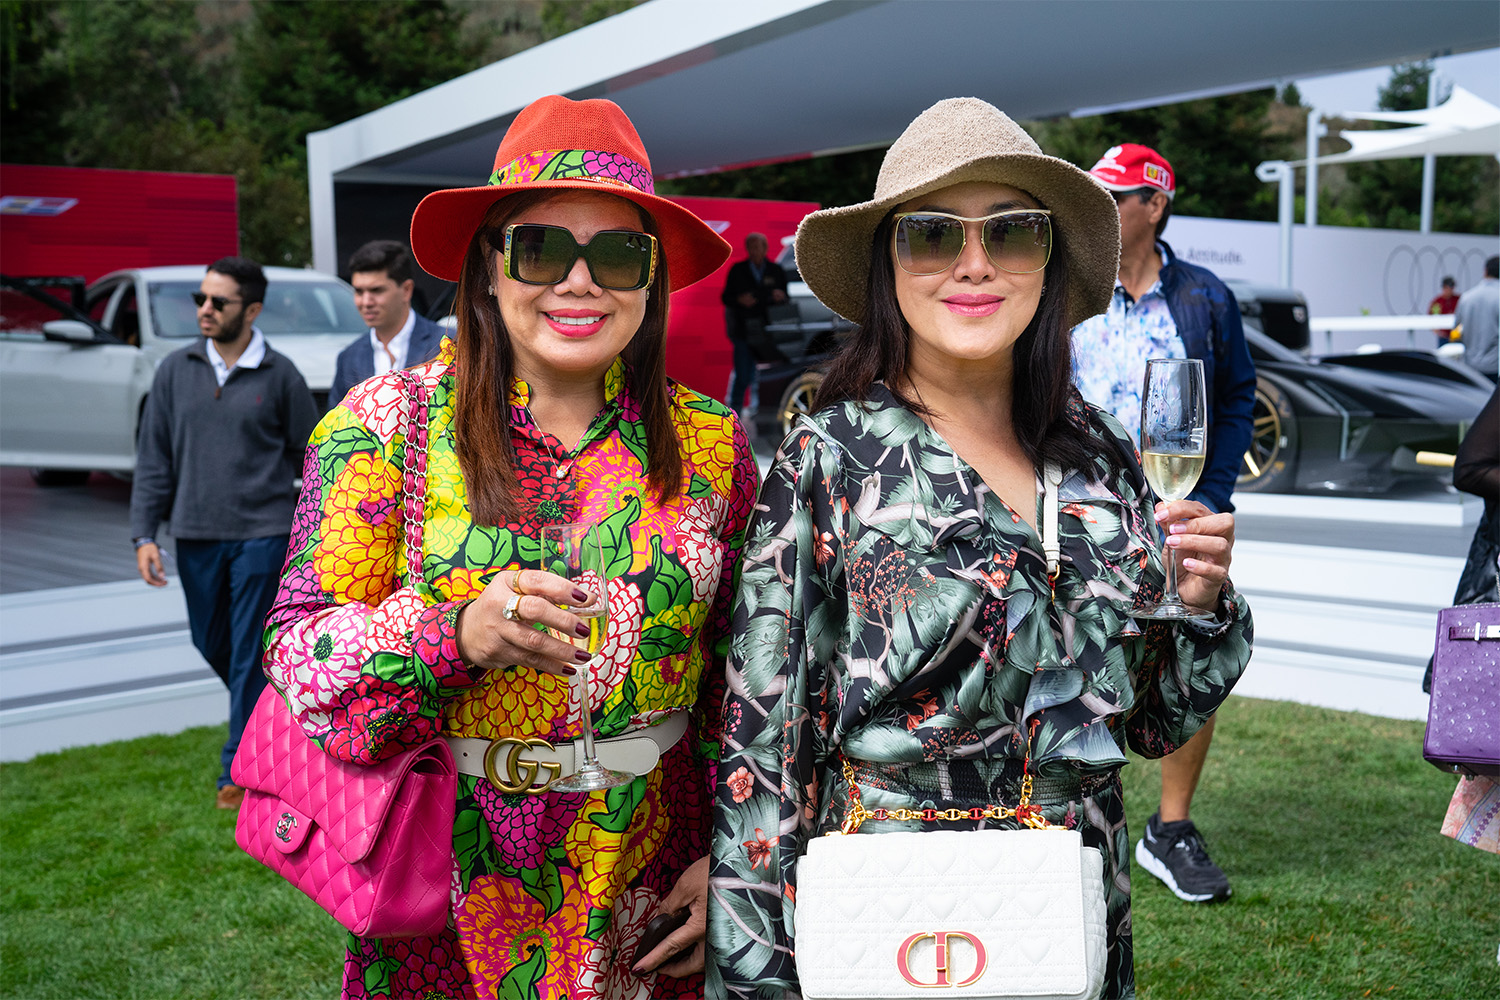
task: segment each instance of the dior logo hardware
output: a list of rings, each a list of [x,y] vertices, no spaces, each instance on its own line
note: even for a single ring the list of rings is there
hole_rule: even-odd
[[[529,794],[542,794],[561,776],[562,768],[557,761],[539,761],[529,757],[522,757],[523,752],[533,749],[554,750],[553,745],[543,739],[505,737],[492,740],[485,752],[483,763],[485,776],[500,792],[512,794],[522,792]],[[503,772],[496,769],[497,762],[503,763]],[[544,773],[546,777],[538,783],[538,776]]]
[[[291,832],[297,824],[297,819],[291,812],[283,812],[276,825],[274,835],[283,842],[290,843],[291,837]]]
[[[977,935],[963,931],[931,931],[913,933],[897,947],[896,964],[898,972],[907,983],[919,987],[945,987],[960,988],[973,985],[983,976],[987,965],[987,951]],[[916,945],[927,938],[934,939],[935,982],[923,982],[912,968],[912,952]],[[965,953],[962,968],[967,969],[972,961],[972,971],[958,982],[952,981],[954,951],[950,946],[950,939],[963,939],[972,948],[972,956]]]

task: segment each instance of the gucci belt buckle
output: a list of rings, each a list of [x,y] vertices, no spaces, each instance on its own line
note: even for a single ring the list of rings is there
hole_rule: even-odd
[[[486,778],[502,793],[543,794],[561,775],[561,765],[556,761],[540,761],[522,755],[530,750],[538,748],[552,750],[553,744],[538,738],[503,737],[492,740],[486,750],[483,761],[483,768]],[[539,776],[547,775],[538,782]]]

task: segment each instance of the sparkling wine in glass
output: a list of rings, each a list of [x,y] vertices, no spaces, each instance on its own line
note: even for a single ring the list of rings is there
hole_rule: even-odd
[[[1147,364],[1141,411],[1142,466],[1147,481],[1160,500],[1170,502],[1187,497],[1195,487],[1206,461],[1207,409],[1204,370],[1200,359],[1149,359]],[[1208,620],[1211,614],[1183,605],[1178,593],[1175,553],[1167,552],[1167,587],[1161,601],[1153,605],[1138,605],[1131,610],[1132,617],[1157,620]]]
[[[590,628],[586,638],[554,631],[555,635],[597,657],[604,643],[609,626],[607,577],[597,527],[590,522],[543,526],[541,542],[541,568],[565,578],[594,597],[588,606],[567,608]],[[551,784],[551,791],[584,792],[606,789],[629,783],[636,775],[603,767],[596,757],[593,729],[590,680],[595,660],[591,659],[577,674],[584,756],[575,773],[558,779]]]

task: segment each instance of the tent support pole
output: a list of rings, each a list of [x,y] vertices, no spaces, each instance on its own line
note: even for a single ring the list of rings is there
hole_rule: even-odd
[[[1319,139],[1324,130],[1321,124],[1321,116],[1317,109],[1310,109],[1307,119],[1306,139],[1307,147],[1306,154],[1307,160],[1305,186],[1305,224],[1310,229],[1318,225],[1318,201],[1319,179],[1318,165]]]
[[[1295,194],[1295,174],[1293,166],[1285,161],[1266,161],[1256,165],[1256,177],[1264,182],[1278,181],[1280,185],[1278,218],[1279,236],[1279,280],[1282,287],[1292,289],[1292,236],[1294,220]]]
[[[1423,156],[1423,167],[1419,231],[1424,234],[1432,232],[1435,194],[1435,155],[1429,154]],[[1435,68],[1429,72],[1427,104],[1430,109],[1438,105],[1439,75]]]

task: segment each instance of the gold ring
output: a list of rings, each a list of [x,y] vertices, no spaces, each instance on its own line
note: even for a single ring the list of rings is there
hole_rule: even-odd
[[[521,568],[517,568],[512,571],[511,585],[510,588],[515,594],[523,594],[527,593],[521,587],[520,581],[522,570]]]
[[[510,598],[502,612],[502,616],[509,621],[519,623],[521,620],[518,609],[520,601],[524,595],[516,594]]]

